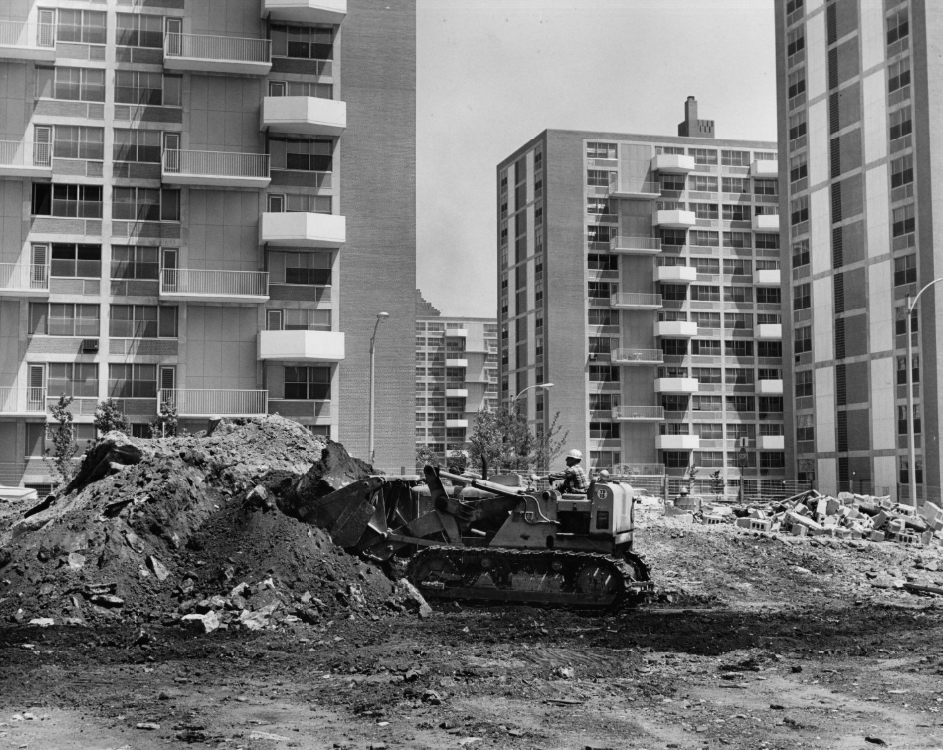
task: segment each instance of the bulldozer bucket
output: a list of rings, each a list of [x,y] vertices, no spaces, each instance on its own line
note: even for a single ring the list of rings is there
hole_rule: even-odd
[[[351,483],[308,504],[304,516],[299,520],[326,529],[335,545],[346,548],[354,547],[371,524],[372,519],[376,524],[377,509],[371,498],[384,484],[384,480],[376,476]],[[381,507],[379,515],[383,516]]]

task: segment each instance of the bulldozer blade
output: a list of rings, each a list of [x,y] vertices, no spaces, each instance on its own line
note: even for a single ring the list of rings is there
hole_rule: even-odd
[[[308,504],[302,521],[326,530],[334,543],[341,547],[352,547],[356,545],[373,518],[376,510],[371,498],[376,491],[384,484],[384,480],[377,476],[351,483]]]
[[[437,468],[427,464],[423,468],[424,477],[427,485],[430,491],[430,496],[434,507],[441,510],[445,508],[448,499],[448,495],[440,478]]]

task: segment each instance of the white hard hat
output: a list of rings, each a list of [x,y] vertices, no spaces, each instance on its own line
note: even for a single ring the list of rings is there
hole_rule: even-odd
[[[599,473],[599,475],[600,479],[604,480],[604,481],[609,479],[610,474],[608,470],[603,469]]]
[[[572,458],[578,460],[582,460],[583,456],[580,450],[576,449],[572,449],[567,453],[567,458]]]

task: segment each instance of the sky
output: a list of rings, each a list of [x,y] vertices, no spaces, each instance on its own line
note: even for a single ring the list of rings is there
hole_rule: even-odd
[[[545,129],[561,129],[675,135],[687,95],[697,97],[700,118],[714,120],[717,138],[776,140],[773,0],[417,0],[417,285],[424,297],[447,316],[495,317],[496,313],[496,164]]]

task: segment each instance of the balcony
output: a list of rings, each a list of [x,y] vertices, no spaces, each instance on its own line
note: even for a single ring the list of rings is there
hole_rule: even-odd
[[[461,338],[467,338],[468,334],[468,328],[447,328],[444,333],[446,337]]]
[[[267,390],[198,389],[159,390],[157,404],[167,403],[176,408],[179,417],[239,417],[262,416],[267,414]]]
[[[655,393],[674,395],[688,395],[697,393],[699,386],[699,382],[696,378],[684,377],[671,377],[667,378],[658,378],[654,380],[654,389]]]
[[[664,421],[664,408],[660,406],[618,406],[613,408],[612,413],[612,419],[620,421],[649,422],[657,422]]]
[[[37,416],[43,416],[46,412],[46,388],[40,388],[0,387],[0,416],[14,417]]]
[[[204,151],[176,150],[164,150],[162,160],[161,180],[166,184],[211,187],[229,187],[259,189],[267,187],[271,181],[269,168],[270,158],[268,154]]]
[[[663,353],[661,349],[616,349],[611,352],[611,360],[612,364],[623,365],[654,365],[663,363],[664,359]]]
[[[445,363],[446,367],[459,368],[468,368],[468,358],[448,358],[447,356]]]
[[[262,12],[274,21],[284,21],[308,24],[341,24],[347,12],[347,0],[263,0]]]
[[[784,450],[784,435],[760,435],[757,439],[757,447],[761,450]]]
[[[776,379],[774,380],[760,380],[756,382],[756,393],[760,395],[782,395],[784,390],[783,379]]]
[[[339,362],[345,359],[345,341],[343,332],[306,330],[267,330],[259,332],[259,360],[305,361],[316,362]]]
[[[665,210],[658,210],[653,213],[652,222],[653,226],[672,229],[687,229],[696,226],[696,217],[695,212],[675,209],[667,209]]]
[[[637,179],[633,180],[612,172],[610,179],[609,195],[614,198],[630,200],[653,200],[660,197],[661,189],[659,183],[645,182]]]
[[[447,428],[468,428],[469,423],[468,419],[463,418],[461,419],[446,419],[445,424]]]
[[[610,252],[633,255],[655,255],[661,252],[661,242],[660,238],[623,236],[619,235],[610,239]]]
[[[0,61],[9,62],[45,61],[55,62],[55,47],[56,27],[53,23],[44,24],[26,23],[10,21],[0,21]]]
[[[695,161],[693,156],[689,156],[676,154],[660,154],[652,157],[651,166],[651,170],[669,174],[687,174],[695,170]]]
[[[697,323],[690,321],[656,321],[654,327],[654,334],[656,337],[677,338],[692,338],[697,335]]]
[[[695,435],[658,435],[656,438],[656,449],[661,450],[679,450],[683,451],[696,450],[700,449],[699,436]]]
[[[672,284],[690,284],[697,280],[697,269],[693,266],[655,266],[654,273],[654,282]]]
[[[446,388],[446,397],[461,398],[468,398],[468,389],[464,388]]]
[[[159,295],[163,299],[174,299],[193,302],[210,302],[242,304],[259,304],[269,300],[267,272],[229,271],[187,269],[162,269],[160,279]]]
[[[628,293],[623,292],[612,295],[610,303],[612,307],[616,309],[637,310],[656,310],[662,308],[662,298],[661,294]]]
[[[756,324],[754,334],[756,340],[765,341],[782,341],[782,323],[773,324],[769,322],[764,324]]]
[[[267,75],[272,69],[271,40],[261,39],[174,33],[164,33],[164,68],[169,70],[236,75],[260,76]]]
[[[272,133],[283,133],[316,136],[340,136],[347,127],[346,101],[304,96],[267,96],[263,98],[262,117],[262,128]]]
[[[754,160],[751,165],[750,174],[752,177],[763,178],[773,178],[777,177],[779,172],[777,159],[770,159],[766,160]]]
[[[46,143],[34,143],[18,141],[0,141],[0,178],[11,178],[52,179],[52,168],[50,144]]]
[[[756,269],[754,272],[754,285],[764,287],[776,287],[781,285],[781,269]]]
[[[346,220],[344,216],[330,214],[299,212],[282,212],[278,213],[264,212],[261,221],[261,242],[291,247],[328,248],[338,248],[346,242]]]
[[[49,270],[48,266],[22,264],[0,263],[0,297],[49,297]]]
[[[780,227],[780,218],[778,214],[755,214],[752,218],[752,227],[753,231],[778,232]]]

